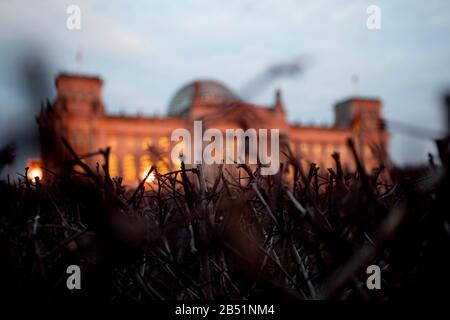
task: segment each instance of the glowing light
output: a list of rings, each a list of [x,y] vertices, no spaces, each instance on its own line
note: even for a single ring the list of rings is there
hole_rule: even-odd
[[[124,168],[124,180],[131,181],[133,181],[137,176],[137,171],[136,166],[135,159],[134,155],[128,154],[123,158]]]
[[[28,179],[33,180],[34,182],[35,178],[39,178],[39,180],[42,180],[43,176],[43,172],[41,168],[37,167],[33,168],[29,168],[31,169],[28,171]]]
[[[155,174],[156,173],[152,171],[148,177],[147,178],[145,182],[148,183],[150,183],[154,181],[156,177]],[[145,178],[148,173],[148,169],[147,171],[143,172],[142,177],[142,179],[146,179]]]

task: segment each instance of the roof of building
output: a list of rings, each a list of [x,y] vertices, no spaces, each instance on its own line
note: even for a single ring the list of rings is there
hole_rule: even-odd
[[[336,104],[336,106],[339,105],[347,104],[353,102],[353,103],[364,102],[372,102],[381,103],[381,99],[376,97],[358,96],[351,96],[344,99],[339,100]]]
[[[192,105],[194,99],[201,99],[202,101],[216,103],[235,100],[239,100],[238,96],[223,84],[213,80],[196,80],[184,86],[175,93],[169,105],[168,114],[174,116],[184,115]]]
[[[67,79],[74,80],[72,79],[97,81],[103,84],[103,81],[99,76],[95,75],[82,74],[76,73],[62,72],[58,74],[55,79],[55,82],[57,82],[62,79]]]

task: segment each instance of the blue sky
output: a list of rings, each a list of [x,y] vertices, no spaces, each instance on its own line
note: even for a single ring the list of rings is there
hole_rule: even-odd
[[[30,120],[24,119],[21,112],[32,104],[25,94],[21,74],[17,72],[21,63],[32,53],[39,53],[47,68],[48,79],[42,86],[49,97],[54,98],[53,77],[60,71],[83,72],[100,75],[105,81],[103,97],[109,112],[164,114],[170,99],[178,88],[191,80],[199,78],[212,78],[223,82],[237,92],[252,78],[273,64],[289,60],[300,55],[309,56],[311,62],[303,75],[275,81],[260,94],[252,98],[254,102],[268,104],[273,102],[275,88],[281,88],[289,119],[304,123],[331,124],[333,120],[332,106],[337,101],[355,94],[381,98],[384,103],[384,114],[386,118],[434,130],[442,130],[443,126],[440,110],[442,92],[450,87],[450,4],[449,0],[407,1],[324,0],[306,1],[229,0],[148,1],[41,1],[3,0],[0,4],[0,121],[0,135],[4,140],[13,139]],[[391,152],[394,162],[400,164],[425,161],[427,151],[435,152],[433,144],[394,132],[391,144]],[[81,9],[81,30],[67,30],[66,25],[66,9],[69,4],[77,4]],[[366,26],[366,8],[373,4],[381,7],[381,30],[368,30]],[[82,61],[77,65],[75,55],[81,49]],[[358,86],[351,82],[353,73],[359,76]],[[31,107],[39,110],[39,102]]]

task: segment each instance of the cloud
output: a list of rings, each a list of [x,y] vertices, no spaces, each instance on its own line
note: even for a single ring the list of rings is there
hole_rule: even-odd
[[[272,103],[274,87],[282,87],[286,106],[292,119],[333,122],[332,106],[335,101],[354,93],[381,96],[385,104],[385,114],[407,122],[421,124],[425,118],[431,126],[436,126],[433,119],[439,118],[434,97],[443,85],[450,82],[450,72],[445,68],[450,62],[450,43],[446,41],[450,28],[450,5],[446,0],[414,1],[407,4],[383,0],[376,1],[382,10],[382,29],[373,33],[366,28],[366,8],[373,1],[323,0],[310,1],[230,0],[189,0],[181,2],[142,1],[124,2],[75,0],[27,2],[19,0],[3,0],[0,4],[0,17],[2,24],[0,31],[0,47],[4,53],[0,66],[7,67],[12,58],[23,50],[23,43],[32,39],[50,51],[55,63],[55,69],[65,69],[73,65],[76,52],[81,48],[84,54],[82,70],[92,73],[98,73],[106,79],[105,98],[109,108],[116,110],[124,105],[132,113],[138,108],[162,111],[175,90],[186,82],[199,77],[218,78],[236,90],[272,63],[286,60],[303,53],[312,55],[316,62],[299,78],[280,80],[257,98],[259,103]],[[70,31],[65,28],[66,6],[75,3],[82,9],[82,30]],[[360,85],[356,89],[351,83],[351,76],[356,73],[361,78]],[[397,161],[404,158],[401,153],[392,149]],[[0,76],[0,84],[6,83],[5,74]],[[10,92],[6,99],[15,99]]]
[[[58,50],[70,48],[77,50],[80,46],[88,49],[89,51],[106,55],[126,56],[128,57],[150,55],[155,48],[150,39],[127,29],[126,25],[109,16],[105,15],[100,11],[94,9],[88,1],[76,1],[81,10],[81,30],[67,30],[66,21],[69,15],[65,12],[67,7],[73,1],[40,1],[39,6],[23,1],[8,1],[0,3],[0,15],[3,27],[0,37],[6,40],[13,40],[19,34],[19,38],[32,39],[45,45],[51,50]]]

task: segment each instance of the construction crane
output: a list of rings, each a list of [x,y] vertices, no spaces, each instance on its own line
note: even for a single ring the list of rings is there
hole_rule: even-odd
[[[297,76],[305,72],[312,60],[310,56],[301,55],[290,60],[283,62],[274,64],[270,66],[264,71],[253,78],[240,90],[240,97],[244,99],[244,100],[248,100],[254,97],[266,88],[272,83],[276,80],[282,78],[289,78]]]
[[[388,129],[392,132],[396,132],[417,138],[429,140],[429,139],[434,140],[439,139],[446,136],[445,132],[434,130],[428,129],[403,122],[395,120],[391,120],[383,119],[383,123],[386,124]]]

